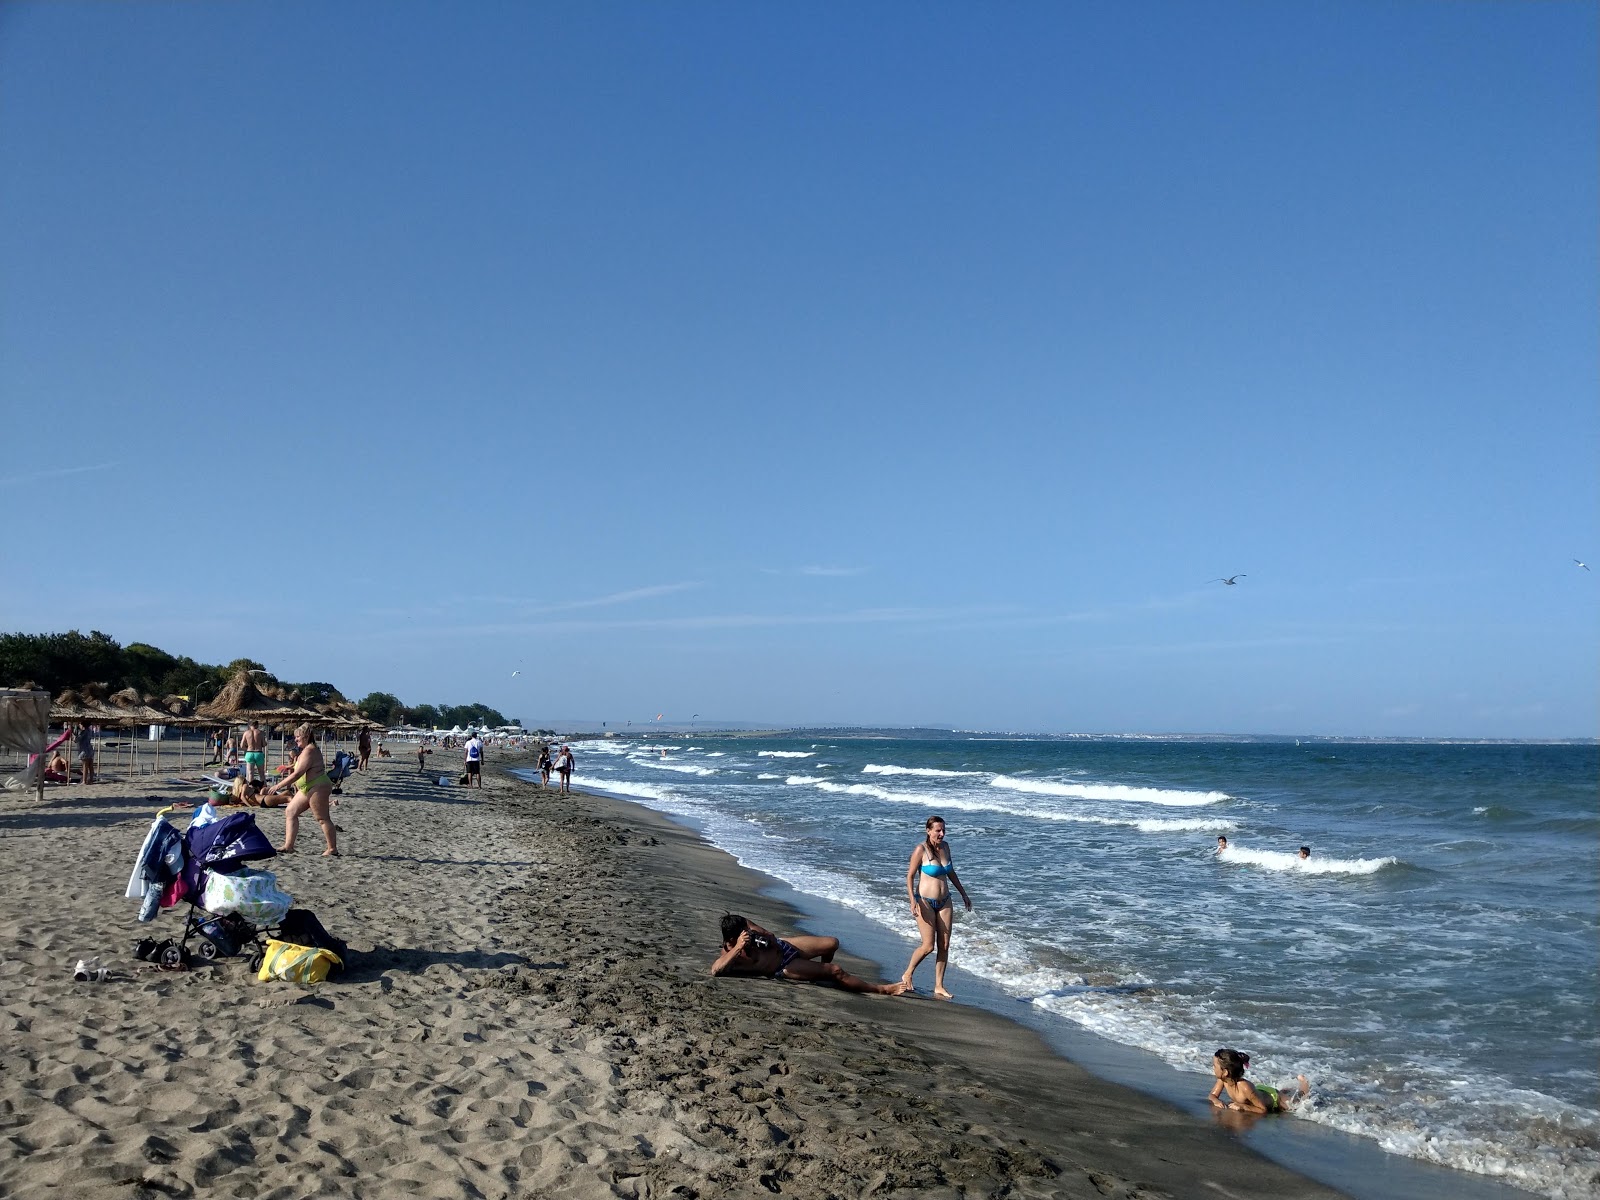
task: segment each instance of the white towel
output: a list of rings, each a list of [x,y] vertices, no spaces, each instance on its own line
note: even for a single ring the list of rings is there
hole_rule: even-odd
[[[154,821],[143,842],[136,858],[132,874],[125,894],[125,898],[142,899],[147,891],[142,871],[142,864],[165,818],[158,816]]]

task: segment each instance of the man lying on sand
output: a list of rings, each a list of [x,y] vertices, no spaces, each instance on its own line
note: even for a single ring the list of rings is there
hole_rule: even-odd
[[[727,914],[721,920],[722,952],[710,969],[713,975],[736,974],[833,984],[846,990],[873,994],[900,995],[912,988],[903,981],[875,984],[849,974],[831,961],[839,946],[839,940],[833,937],[794,935],[789,940],[781,939],[737,914]]]

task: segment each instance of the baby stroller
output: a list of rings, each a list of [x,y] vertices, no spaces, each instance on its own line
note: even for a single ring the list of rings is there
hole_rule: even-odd
[[[188,909],[181,938],[152,948],[157,964],[174,969],[194,959],[206,962],[250,951],[253,969],[259,968],[268,937],[275,935],[293,900],[277,889],[275,878],[268,873],[249,869],[248,865],[277,855],[269,839],[260,831],[251,812],[237,812],[203,824],[192,823],[182,836],[184,854],[180,895]],[[226,911],[212,911],[207,903]]]
[[[345,751],[339,751],[334,754],[332,762],[327,768],[327,773],[333,785],[331,794],[342,795],[342,783],[347,780],[356,768],[358,760],[355,755]]]

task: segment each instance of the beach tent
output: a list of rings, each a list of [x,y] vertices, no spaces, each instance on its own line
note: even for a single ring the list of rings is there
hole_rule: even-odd
[[[43,784],[44,754],[48,740],[51,698],[47,691],[37,690],[3,689],[0,693],[0,746],[21,751],[33,757],[20,776],[9,776],[1,782],[6,790],[17,790],[36,785],[43,801]]]

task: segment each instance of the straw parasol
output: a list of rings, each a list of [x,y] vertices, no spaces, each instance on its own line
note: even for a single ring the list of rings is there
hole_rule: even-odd
[[[83,706],[81,698],[75,690],[67,689],[53,700],[50,713],[50,721],[58,723],[84,722],[90,719]]]
[[[253,720],[271,722],[317,718],[319,714],[265,695],[244,672],[232,678],[213,701],[199,707],[195,712],[198,717],[217,722],[235,722]]]
[[[130,687],[116,693],[109,697],[109,701],[130,718],[134,724],[166,725],[176,723],[171,714],[148,703],[151,698],[142,696],[136,689]]]

